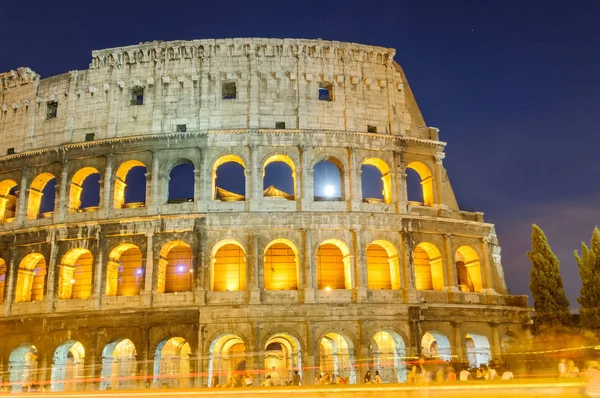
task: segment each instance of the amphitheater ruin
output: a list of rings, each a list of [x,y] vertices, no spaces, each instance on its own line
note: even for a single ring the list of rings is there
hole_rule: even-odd
[[[485,222],[482,213],[460,210],[444,167],[445,147],[436,129],[426,125],[393,49],[334,41],[259,38],[157,42],[93,51],[90,67],[43,79],[26,66],[0,75],[0,370],[13,392],[38,383],[54,391],[85,389],[123,389],[148,384],[196,387],[220,385],[241,370],[257,383],[273,368],[286,381],[296,369],[310,383],[317,373],[329,372],[359,383],[366,369],[379,370],[387,382],[405,381],[407,361],[418,356],[464,360],[476,366],[504,354],[516,339],[527,338],[531,313],[526,296],[510,295],[505,284],[498,240],[493,225]],[[414,174],[420,181],[419,192],[409,192],[406,176]]]

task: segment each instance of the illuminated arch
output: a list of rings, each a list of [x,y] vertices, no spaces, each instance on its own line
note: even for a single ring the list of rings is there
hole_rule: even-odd
[[[210,281],[211,291],[241,291],[246,290],[246,264],[245,251],[242,245],[234,239],[226,239],[217,243],[213,248],[211,252],[211,264]]]
[[[455,253],[455,259],[457,271],[457,279],[460,290],[470,292],[482,292],[481,264],[477,253],[471,246],[460,246]]]
[[[263,172],[263,188],[264,192],[263,195],[265,195],[265,191],[270,187],[265,187],[265,181],[267,174],[267,168],[270,164],[278,162],[282,163],[286,165],[290,168],[291,172],[292,182],[292,187],[293,191],[290,193],[284,192],[289,195],[285,197],[290,200],[294,200],[296,196],[296,171],[295,164],[289,156],[281,154],[276,154],[271,156],[264,161],[262,170]]]
[[[321,374],[328,373],[330,376],[337,375],[348,380],[350,384],[356,384],[356,373],[354,363],[354,345],[351,339],[340,333],[332,332],[324,335],[320,342],[319,360]]]
[[[428,330],[423,336],[421,342],[421,353],[427,358],[439,358],[445,361],[450,361],[452,357],[450,341],[446,335],[436,330]]]
[[[426,206],[433,206],[435,201],[434,196],[434,189],[433,178],[432,174],[430,170],[427,166],[420,162],[412,162],[408,164],[407,168],[414,170],[420,176],[423,195],[423,204]]]
[[[320,244],[317,251],[317,271],[318,289],[323,289],[327,290],[336,289],[352,289],[352,285],[350,253],[349,249],[341,240],[335,239],[327,239]]]
[[[40,209],[43,195],[43,191],[46,186],[51,180],[55,179],[54,175],[50,173],[42,173],[35,177],[30,186],[27,210],[27,217],[31,219],[36,219],[40,217]]]
[[[0,223],[8,222],[13,220],[16,214],[17,196],[13,194],[18,185],[15,181],[10,179],[7,179],[0,182]]]
[[[345,167],[343,162],[335,156],[325,155],[319,155],[313,159],[311,167],[313,178],[313,195],[315,201],[332,200],[337,201],[341,201],[345,199]],[[325,164],[327,163],[332,164],[337,170],[337,175],[329,176],[325,175],[325,171],[315,170],[321,164]],[[325,186],[331,185],[333,189],[333,193],[329,197],[325,190]],[[339,182],[335,181],[339,177]]]
[[[125,203],[125,193],[127,185],[126,182],[127,176],[133,167],[146,167],[141,161],[135,160],[129,160],[120,164],[120,165],[115,174],[114,198],[113,205],[115,209],[119,209],[124,207]]]
[[[83,346],[80,342],[73,340],[69,340],[62,343],[54,352],[51,379],[51,391],[73,391],[77,390],[78,386],[85,374],[84,364],[85,356],[85,350]]]
[[[158,268],[157,281],[157,293],[164,293],[187,292],[192,291],[193,279],[193,257],[190,245],[181,240],[167,242],[161,249]]]
[[[444,286],[443,263],[441,254],[437,247],[431,243],[427,242],[422,242],[418,244],[413,253],[414,268],[415,276],[415,285],[417,290],[442,290]]]
[[[102,364],[100,390],[106,390],[110,387],[111,390],[132,388],[136,386],[137,367],[136,358],[137,354],[135,345],[130,339],[117,339],[107,344],[102,351]]]
[[[383,330],[376,333],[372,338],[370,347],[371,355],[371,359],[375,370],[378,370],[384,381],[393,382],[402,382],[406,381],[406,365],[405,361],[406,355],[406,346],[403,338],[396,332],[387,330]]]
[[[302,356],[300,343],[296,337],[288,333],[275,333],[270,336],[264,345],[264,368],[268,373],[274,368],[280,376],[280,384],[285,386],[284,381],[293,380],[294,371],[297,370],[302,378]]]
[[[401,285],[400,278],[400,262],[398,252],[396,248],[391,242],[384,240],[375,240],[368,245],[366,250],[367,262],[367,276],[368,288],[373,290],[386,289],[400,289]]]
[[[246,174],[246,165],[242,158],[236,155],[232,154],[228,154],[220,157],[214,162],[212,170],[212,199],[219,199],[217,193],[217,171],[219,167],[226,163],[232,162],[238,164],[243,167],[244,171],[244,178]],[[224,191],[231,194],[226,198],[222,198],[219,200],[226,201],[230,201],[245,200],[242,195],[237,194],[230,192]]]
[[[75,248],[66,253],[63,257],[59,269],[58,297],[61,299],[85,299],[89,298],[92,292],[93,264],[93,257],[91,252],[84,248]]]
[[[138,246],[130,243],[121,243],[110,252],[106,273],[107,277],[106,282],[106,296],[128,296],[139,295],[144,284],[145,276],[145,272],[142,253]]]
[[[77,212],[81,210],[81,197],[84,189],[83,186],[85,180],[90,176],[95,174],[100,175],[98,170],[93,167],[85,167],[78,170],[72,177],[69,192],[69,212]],[[98,204],[99,202],[99,194],[98,192]]]
[[[384,203],[388,204],[392,204],[392,181],[391,170],[388,164],[383,160],[379,158],[366,158],[362,165],[372,166],[376,168],[381,173],[382,189],[382,194]],[[363,200],[367,199],[363,194]],[[363,187],[365,186],[363,178],[363,183]]]
[[[11,392],[16,392],[21,393],[24,387],[29,387],[37,383],[38,350],[33,344],[25,343],[20,345],[11,352],[8,363],[9,373],[9,377],[11,385]]]
[[[22,259],[18,268],[15,293],[15,302],[17,303],[21,302],[42,301],[45,289],[46,273],[46,262],[44,256],[40,253],[30,253]]]
[[[1,258],[0,259],[0,304],[3,304],[5,299],[5,293],[7,273],[7,266],[5,261]]]
[[[189,343],[184,339],[180,337],[174,337],[161,341],[157,346],[154,357],[154,382],[155,386],[167,386],[175,388],[185,388],[189,387],[190,366],[190,357],[191,351]]]
[[[195,166],[189,159],[181,159],[172,166],[168,172],[169,177],[167,182],[165,181],[167,188],[167,203],[177,203],[194,201],[195,173]],[[185,189],[185,192],[177,192],[180,196],[176,196],[176,188],[180,189]]]
[[[474,333],[467,333],[465,336],[466,356],[470,366],[473,367],[478,367],[481,365],[486,365],[490,362],[491,358],[491,352],[489,340],[486,336]]]
[[[271,241],[266,247],[264,253],[264,288],[267,290],[298,290],[299,255],[297,247],[290,241],[286,239],[281,238]]]
[[[208,383],[209,387],[215,387],[228,384],[231,379],[239,386],[242,386],[243,380],[242,379],[246,372],[246,344],[237,334],[223,334],[212,341],[209,351],[208,378]]]

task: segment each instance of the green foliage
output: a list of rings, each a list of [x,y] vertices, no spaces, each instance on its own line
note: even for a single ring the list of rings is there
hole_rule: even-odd
[[[578,301],[580,305],[580,323],[583,328],[594,329],[600,329],[600,231],[597,226],[593,231],[589,247],[582,242],[581,251],[581,257],[576,250],[574,254],[578,264],[580,277],[582,284]]]
[[[560,272],[560,264],[558,259],[551,250],[546,237],[543,231],[535,224],[532,227],[532,250],[527,254],[532,264],[530,275],[530,288],[534,302],[535,314],[535,325],[537,329],[542,331],[549,328],[554,328],[571,325],[571,316],[569,308],[569,302],[564,292],[562,278]]]

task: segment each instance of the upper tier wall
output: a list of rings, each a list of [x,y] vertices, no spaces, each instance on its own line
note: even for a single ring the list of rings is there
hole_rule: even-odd
[[[330,41],[290,39],[223,39],[168,42],[154,42],[125,47],[93,51],[90,69],[71,72],[40,80],[40,76],[26,67],[0,75],[0,157],[10,149],[19,152],[86,140],[86,134],[93,133],[95,139],[174,132],[178,125],[185,125],[188,131],[220,129],[261,128],[275,128],[277,122],[284,122],[287,129],[322,129],[366,132],[369,126],[382,134],[406,135],[437,140],[437,130],[426,126],[400,66],[392,60],[396,50],[386,48]],[[223,99],[222,90],[224,82],[236,82],[236,99]],[[143,88],[143,105],[132,105],[132,90],[136,87]],[[321,86],[331,87],[333,100],[318,100]],[[57,102],[56,117],[48,117],[49,102]]]

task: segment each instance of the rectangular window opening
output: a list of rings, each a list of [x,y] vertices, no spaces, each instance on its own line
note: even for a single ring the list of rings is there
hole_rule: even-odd
[[[377,127],[372,125],[367,125],[367,132],[370,133],[377,133]]]
[[[276,122],[275,124],[275,128],[278,129],[285,129],[285,122]]]
[[[331,84],[327,83],[320,83],[319,85],[318,98],[321,101],[333,101],[333,88]]]
[[[236,99],[237,97],[236,83],[234,82],[223,82],[222,85],[222,99]]]
[[[87,133],[85,136],[85,140],[86,142],[93,141],[95,137],[95,133]]]
[[[57,109],[58,103],[55,101],[50,101],[48,102],[47,103],[47,119],[57,118]]]
[[[176,125],[176,132],[186,132],[187,129],[186,124],[180,124]]]
[[[132,89],[131,105],[143,105],[144,103],[144,89],[139,87],[137,87]]]
[[[15,154],[15,148],[13,147],[9,148],[7,150],[7,155],[10,155]]]

